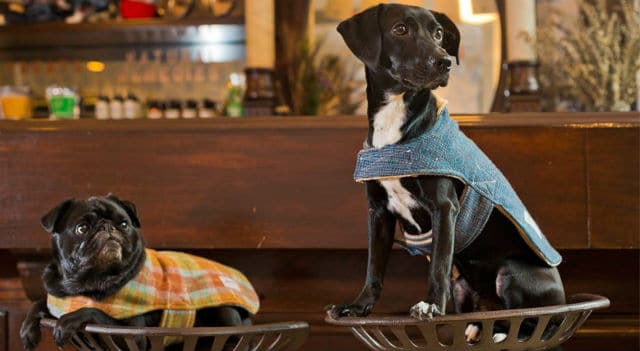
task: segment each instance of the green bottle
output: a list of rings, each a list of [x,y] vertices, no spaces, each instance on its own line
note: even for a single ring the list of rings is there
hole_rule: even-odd
[[[230,75],[229,83],[228,81],[227,86],[227,97],[225,105],[225,115],[232,117],[240,117],[244,116],[243,95],[242,78],[240,74],[234,73]]]

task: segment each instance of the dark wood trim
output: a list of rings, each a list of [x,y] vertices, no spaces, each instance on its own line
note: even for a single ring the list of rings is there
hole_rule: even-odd
[[[257,129],[279,130],[298,129],[366,129],[367,125],[366,118],[361,116],[337,116],[335,117],[252,117],[236,119],[226,118],[183,120],[149,120],[145,119],[135,120],[111,120],[105,121],[92,119],[66,120],[30,120],[18,121],[0,120],[0,133],[17,132],[35,132],[44,133],[48,132],[97,131],[103,132],[114,131],[158,131],[162,130],[174,132],[187,131],[201,131],[234,129],[238,130]],[[634,112],[594,112],[591,113],[504,113],[456,115],[452,117],[463,127],[478,128],[511,127],[555,127],[578,128],[631,128],[640,126],[640,113]]]
[[[8,320],[7,311],[0,311],[0,351],[8,351],[8,341],[9,337],[8,330]]]

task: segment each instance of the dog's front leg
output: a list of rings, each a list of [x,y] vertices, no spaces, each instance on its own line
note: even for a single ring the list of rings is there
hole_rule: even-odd
[[[82,308],[78,310],[64,315],[59,318],[53,331],[53,335],[56,345],[63,346],[69,343],[74,334],[83,328],[87,324],[119,325],[118,321],[109,316],[100,310],[92,308]]]
[[[437,315],[444,315],[446,307],[450,294],[450,278],[453,261],[455,234],[455,224],[459,208],[459,204],[454,185],[451,180],[444,178],[426,181],[424,188],[430,200],[429,207],[431,212],[433,227],[433,246],[428,280],[429,288],[426,301],[420,302],[412,307],[410,311],[411,316],[418,319],[432,318]]]
[[[368,221],[368,256],[366,278],[365,283],[358,297],[350,304],[337,305],[331,306],[329,313],[334,317],[347,316],[365,316],[370,313],[382,290],[385,272],[393,242],[396,221],[395,217],[391,212],[381,205],[375,204],[370,201]]]
[[[41,338],[41,334],[40,323],[41,319],[49,316],[49,312],[47,307],[46,300],[42,299],[33,304],[32,307],[26,316],[21,326],[20,335],[22,343],[25,350],[32,350],[36,348],[40,342]]]

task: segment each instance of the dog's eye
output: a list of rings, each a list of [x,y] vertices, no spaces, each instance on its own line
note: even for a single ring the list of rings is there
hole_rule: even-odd
[[[439,41],[443,39],[443,30],[439,28],[435,31],[434,36],[434,40],[435,38],[438,42]]]
[[[128,227],[128,223],[126,221],[122,221],[119,225],[120,228],[123,229],[129,228]]]
[[[406,25],[401,23],[394,25],[393,29],[392,27],[392,32],[394,35],[401,36],[405,35],[408,33],[408,29]]]
[[[78,224],[75,229],[75,233],[79,235],[87,234],[86,233],[88,229],[88,226],[85,224]]]

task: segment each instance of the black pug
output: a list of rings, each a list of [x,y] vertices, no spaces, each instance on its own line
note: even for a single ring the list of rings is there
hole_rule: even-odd
[[[563,284],[556,267],[561,261],[561,256],[548,242],[504,176],[480,149],[460,131],[456,122],[450,118],[443,101],[433,94],[431,90],[447,85],[452,64],[458,61],[460,34],[454,23],[444,14],[417,7],[392,4],[380,4],[341,22],[337,29],[350,49],[365,65],[369,128],[364,150],[359,152],[354,179],[365,183],[369,211],[369,253],[365,283],[360,293],[352,302],[328,307],[332,317],[368,315],[382,293],[385,271],[394,241],[408,249],[411,253],[430,257],[429,289],[424,299],[410,308],[410,314],[417,319],[429,319],[444,313],[451,296],[457,313],[499,308],[509,309],[561,304],[565,302]],[[470,325],[466,333],[470,341],[477,340],[480,326]],[[497,330],[496,341],[506,337]],[[396,237],[397,223],[401,229]]]
[[[104,197],[94,197],[84,200],[69,199],[61,203],[42,217],[41,222],[45,230],[52,234],[52,260],[45,269],[42,277],[48,298],[35,303],[22,324],[20,334],[25,350],[34,350],[41,340],[39,323],[42,318],[59,317],[53,332],[55,343],[60,346],[69,343],[75,332],[87,324],[182,327],[203,326],[234,326],[251,324],[250,317],[257,312],[259,305],[258,296],[244,275],[236,270],[202,258],[182,253],[146,249],[140,229],[140,222],[134,204],[111,195]],[[148,348],[147,341],[140,338],[136,341],[141,351]],[[191,268],[187,278],[176,273]],[[207,290],[205,294],[190,294]]]

